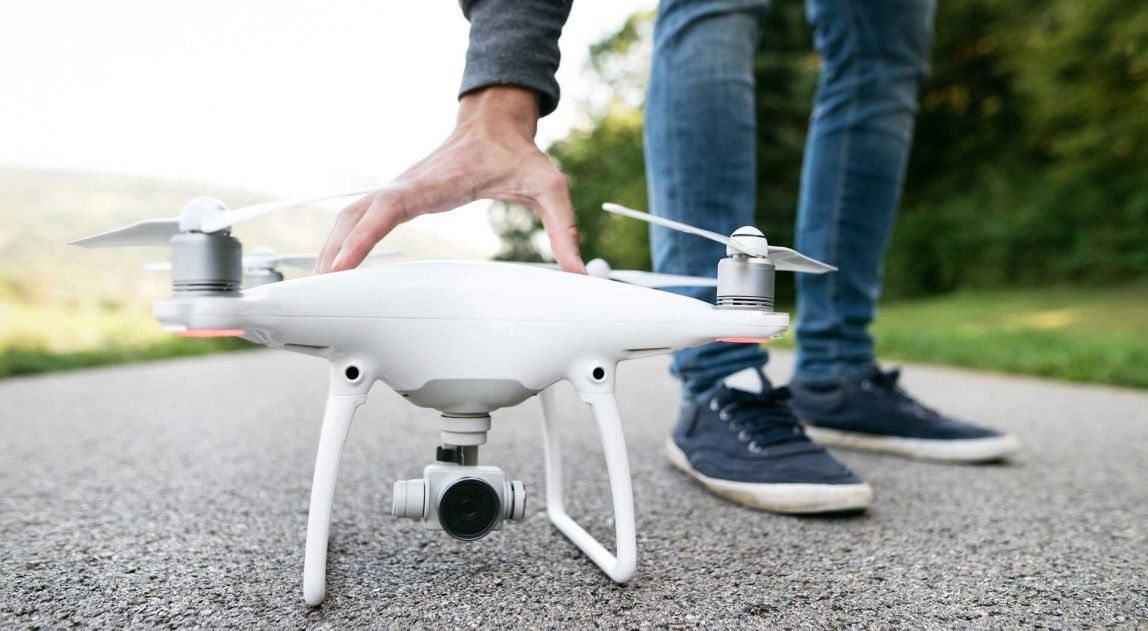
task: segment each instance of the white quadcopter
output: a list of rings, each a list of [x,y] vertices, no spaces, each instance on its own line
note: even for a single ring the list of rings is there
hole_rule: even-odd
[[[460,540],[475,540],[526,514],[523,483],[509,480],[498,467],[478,465],[478,448],[486,442],[493,410],[518,404],[539,393],[542,406],[547,512],[552,522],[616,583],[629,581],[636,569],[636,541],[630,471],[621,421],[614,394],[617,363],[625,360],[663,354],[717,340],[756,343],[780,336],[788,328],[789,315],[772,311],[774,269],[819,273],[836,269],[786,248],[770,246],[759,230],[744,226],[728,237],[607,203],[604,209],[726,243],[728,257],[719,261],[715,279],[612,270],[598,262],[587,276],[519,264],[480,262],[410,262],[293,279],[240,290],[244,270],[240,242],[228,233],[232,225],[270,212],[328,198],[268,204],[230,211],[210,197],[189,201],[178,218],[149,220],[72,242],[85,247],[170,246],[173,295],[154,304],[153,313],[166,330],[192,337],[237,336],[263,345],[324,358],[330,362],[330,389],[321,429],[310,501],[303,579],[304,601],[314,607],[324,600],[329,523],[337,473],[351,418],[377,380],[385,383],[413,404],[440,411],[441,444],[422,478],[394,483],[393,515],[421,519],[426,528],[443,530]],[[551,385],[568,380],[593,411],[601,436],[611,488],[616,532],[616,552],[610,552],[567,514],[563,501],[559,446],[554,429],[557,416]],[[717,286],[717,305],[648,287],[687,285]]]

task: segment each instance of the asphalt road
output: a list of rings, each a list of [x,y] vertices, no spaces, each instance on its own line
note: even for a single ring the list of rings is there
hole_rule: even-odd
[[[309,485],[325,390],[323,361],[281,353],[255,352],[0,381],[0,578],[0,628],[134,627],[281,628],[833,628],[848,627],[981,628],[1147,627],[1148,615],[1148,393],[917,366],[906,370],[907,387],[930,404],[1014,431],[1027,447],[1014,464],[976,467],[935,465],[854,453],[840,454],[878,492],[875,506],[862,517],[789,518],[748,510],[718,500],[671,468],[660,450],[678,406],[664,358],[631,362],[619,372],[619,391],[633,468],[639,539],[639,573],[628,586],[615,586],[548,524],[542,509],[542,458],[536,401],[497,414],[483,461],[500,465],[533,492],[527,520],[470,545],[389,517],[392,481],[416,476],[434,453],[437,417],[378,386],[352,428],[336,500],[326,603],[318,610],[303,605],[300,584]],[[571,509],[597,535],[613,536],[601,453],[590,417],[568,392],[570,423],[564,434]],[[791,357],[779,354],[771,369],[784,378]]]

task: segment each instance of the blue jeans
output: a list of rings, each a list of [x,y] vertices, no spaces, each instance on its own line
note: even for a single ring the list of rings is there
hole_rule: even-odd
[[[805,149],[795,245],[800,252],[839,267],[839,272],[822,275],[798,274],[797,366],[795,380],[823,381],[845,378],[873,364],[873,341],[868,331],[881,286],[883,260],[900,198],[911,141],[919,89],[927,72],[935,0],[806,0],[807,17],[814,29],[814,42],[821,59],[821,74]],[[645,112],[646,167],[652,213],[725,234],[754,223],[756,130],[753,63],[767,2],[760,0],[662,0],[656,21],[654,53]],[[710,389],[721,378],[746,367],[763,365],[768,357],[762,346],[713,343],[674,354],[673,374],[683,381],[683,395],[691,399]],[[724,245],[657,226],[650,228],[655,271],[714,277],[718,260],[726,255]],[[688,288],[674,291],[713,303],[713,288]]]

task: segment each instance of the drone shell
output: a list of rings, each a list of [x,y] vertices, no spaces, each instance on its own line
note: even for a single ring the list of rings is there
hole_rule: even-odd
[[[412,262],[295,279],[247,290],[240,297],[178,297],[156,303],[155,316],[167,326],[212,330],[241,329],[245,338],[269,346],[332,358],[338,365],[355,366],[358,379],[380,379],[415,404],[457,414],[478,414],[517,404],[570,373],[571,366],[597,362],[611,370],[619,360],[669,352],[726,337],[767,339],[786,330],[789,317],[783,313],[717,310],[710,304],[683,296],[576,274],[502,263],[446,262]]]

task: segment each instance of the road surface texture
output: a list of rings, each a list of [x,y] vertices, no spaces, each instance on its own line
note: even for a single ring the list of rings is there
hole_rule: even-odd
[[[0,500],[0,628],[536,628],[1146,628],[1148,618],[1148,393],[920,366],[906,370],[907,387],[932,405],[1016,432],[1027,448],[1012,464],[976,467],[938,465],[846,452],[841,458],[876,488],[876,504],[864,516],[805,518],[771,515],[724,503],[670,467],[661,450],[678,404],[665,357],[624,363],[618,389],[632,463],[639,538],[639,572],[630,584],[617,587],[547,522],[544,509],[538,401],[497,413],[483,462],[500,465],[532,492],[527,519],[470,545],[390,516],[392,482],[418,476],[437,445],[436,413],[416,408],[380,384],[355,419],[343,461],[331,539],[327,600],[320,609],[308,608],[301,600],[301,572],[308,494],[328,372],[323,361],[279,352],[252,352],[2,381],[0,385],[3,496]],[[609,499],[596,431],[587,411],[565,390],[568,423],[563,432],[571,509],[593,533],[612,541]],[[779,352],[770,370],[784,381],[792,358]]]

